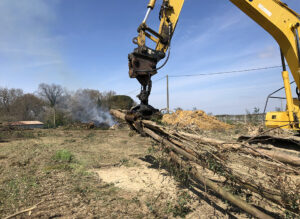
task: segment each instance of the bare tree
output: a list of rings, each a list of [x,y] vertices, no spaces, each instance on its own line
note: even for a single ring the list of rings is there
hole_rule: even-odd
[[[111,98],[117,94],[113,91],[107,91],[109,92],[104,92],[100,93],[100,96],[98,100],[98,104],[103,108],[109,109],[108,108],[110,107],[110,103],[109,103]]]
[[[0,107],[6,111],[6,113],[10,113],[12,104],[14,103],[16,99],[23,95],[23,91],[20,89],[16,89],[0,88]]]
[[[32,94],[26,94],[16,99],[16,100],[13,105],[13,110],[16,118],[18,118],[18,120],[34,120],[39,119],[39,117],[42,113],[44,110],[45,102],[39,98]]]
[[[53,122],[55,128],[56,126],[56,110],[55,108],[60,99],[63,94],[63,88],[59,85],[54,84],[50,85],[43,83],[39,85],[38,90],[38,94],[43,98],[48,101],[49,104],[51,108],[53,108],[54,113],[53,114]]]
[[[101,91],[90,89],[84,89],[82,90],[77,90],[76,94],[74,95],[85,95],[90,98],[90,100],[94,102],[96,104],[98,101],[102,96],[103,95],[99,92]]]

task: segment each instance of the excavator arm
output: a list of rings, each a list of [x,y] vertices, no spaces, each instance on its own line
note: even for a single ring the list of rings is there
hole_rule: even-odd
[[[285,87],[287,103],[287,110],[284,112],[275,112],[266,114],[266,125],[270,127],[281,127],[300,130],[299,123],[300,115],[299,104],[300,106],[299,96],[293,100],[291,93],[291,89],[288,76],[285,65],[286,60],[296,83],[297,87],[300,87],[300,45],[299,41],[300,23],[300,15],[279,0],[229,0],[236,6],[273,36],[277,42],[281,50],[283,70],[283,78]],[[170,45],[172,37],[176,27],[184,2],[184,0],[163,0],[159,14],[160,24],[158,32],[147,26],[146,22],[151,12],[155,6],[156,0],[150,0],[145,18],[138,29],[138,36],[133,41],[137,46],[133,53],[129,54],[129,74],[131,78],[137,78],[143,87],[139,96],[142,108],[148,105],[148,100],[151,90],[151,78],[161,67],[157,67],[157,63],[165,57]],[[146,37],[156,43],[155,49],[149,48],[146,44]],[[139,110],[139,107],[134,110]]]
[[[151,78],[160,69],[167,63],[165,62],[161,67],[157,67],[157,63],[165,57],[166,53],[170,46],[171,40],[177,24],[182,7],[184,3],[184,0],[163,0],[160,10],[159,15],[160,24],[158,32],[149,27],[146,22],[151,12],[154,8],[157,0],[150,0],[145,17],[143,21],[138,28],[138,36],[133,39],[133,43],[138,46],[134,50],[134,52],[128,55],[129,63],[129,75],[131,78],[135,78],[141,83],[141,92],[137,97],[140,99],[141,103],[131,111],[138,112],[143,117],[150,116],[158,111],[148,104],[148,99],[151,92],[152,85]],[[146,37],[156,43],[155,49],[149,48],[146,44]],[[170,49],[168,56],[166,59],[167,61],[170,54]]]
[[[130,76],[134,78],[139,75],[147,75],[149,70],[152,75],[157,74],[155,66],[142,66],[135,62],[131,59],[136,57],[133,56],[143,56],[143,58],[151,60],[156,65],[161,59],[165,58],[165,53],[169,48],[173,33],[174,33],[184,1],[185,0],[163,0],[160,10],[159,15],[160,24],[158,32],[149,27],[146,23],[149,16],[151,12],[154,8],[157,0],[150,0],[146,14],[144,20],[138,28],[138,36],[133,39],[133,43],[138,45],[138,46],[133,53],[129,55],[130,66]],[[156,48],[152,49],[146,46],[146,37],[156,43]],[[144,69],[148,71],[142,71],[141,69]]]
[[[295,12],[291,9],[285,4],[278,0],[230,0],[234,4],[246,14],[255,21],[268,32],[269,32],[278,43],[289,66],[292,74],[298,87],[300,87],[299,56],[299,47],[296,45],[299,41],[299,36],[296,36],[300,30],[299,26],[300,22],[300,15]]]
[[[285,4],[279,0],[230,0],[234,4],[266,30],[269,34],[270,33],[277,42],[281,51],[283,69],[282,74],[285,90],[287,106],[285,112],[270,112],[266,114],[266,126],[271,128],[280,127],[284,129],[300,130],[299,122],[300,114],[299,106],[300,104],[299,100],[300,100],[299,92],[297,92],[298,97],[293,99],[290,85],[289,74],[285,65],[285,58],[287,62],[297,86],[297,91],[300,86],[300,45],[299,41],[300,21],[300,15],[291,9]]]

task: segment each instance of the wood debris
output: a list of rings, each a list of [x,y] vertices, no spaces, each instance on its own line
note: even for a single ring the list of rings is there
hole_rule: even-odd
[[[222,197],[246,212],[258,218],[271,218],[272,214],[282,216],[288,212],[295,217],[299,217],[300,209],[300,169],[298,165],[298,158],[291,155],[285,157],[277,151],[262,149],[260,145],[250,144],[247,142],[233,142],[229,143],[216,139],[212,139],[198,135],[176,130],[166,126],[159,125],[152,121],[139,119],[130,121],[131,127],[141,134],[148,136],[159,142],[161,146],[168,153],[171,160],[179,166],[184,168],[194,180],[207,186]],[[205,168],[222,177],[227,180],[215,182],[204,176],[200,170]],[[122,120],[126,120],[125,112],[115,110],[111,110],[111,114],[117,118]],[[252,200],[247,197],[253,197]],[[258,210],[263,208],[264,211]]]

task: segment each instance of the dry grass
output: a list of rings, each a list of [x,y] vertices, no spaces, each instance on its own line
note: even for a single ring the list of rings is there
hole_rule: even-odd
[[[121,216],[122,215],[144,217],[144,212],[137,207],[135,203],[131,201],[134,195],[121,191],[113,185],[110,185],[103,182],[94,174],[90,170],[96,168],[100,168],[104,165],[117,164],[123,165],[126,160],[128,166],[132,157],[138,157],[143,155],[147,150],[147,140],[143,139],[138,136],[128,137],[128,130],[122,131],[88,131],[84,130],[76,131],[52,130],[42,130],[38,131],[29,131],[23,132],[23,137],[19,135],[16,139],[16,134],[5,135],[4,138],[9,141],[0,144],[0,217],[11,214],[20,209],[24,209],[33,205],[43,200],[45,200],[33,214],[34,217],[59,215],[68,217],[69,216],[75,217],[86,216],[88,213],[95,216],[104,217],[113,212],[107,210],[107,206],[119,208],[120,214],[116,208],[116,215]],[[134,212],[129,210],[128,205],[133,205],[132,209],[138,209]],[[128,141],[130,137],[134,141]]]
[[[0,144],[0,218],[31,207],[40,202],[45,201],[30,213],[33,218],[45,217],[84,218],[88,217],[101,218],[171,218],[178,217],[197,218],[218,217],[222,218],[231,214],[227,204],[207,192],[205,188],[201,188],[197,191],[191,192],[176,180],[178,176],[171,177],[169,172],[163,170],[157,159],[149,155],[155,155],[158,159],[161,153],[149,138],[143,138],[128,129],[114,130],[69,130],[57,129],[55,130],[38,130],[6,134],[2,131],[2,137],[6,140]],[[121,186],[122,182],[105,182],[96,172],[100,170],[112,171],[118,167],[125,173],[136,174],[130,178],[133,184],[146,180],[145,185],[149,185],[154,181],[161,180],[161,187],[156,185],[154,190],[147,188],[136,190],[131,190]],[[240,213],[234,214],[242,218],[247,216]],[[157,174],[150,174],[156,170]],[[20,216],[26,216],[27,212]],[[122,171],[118,171],[122,176]]]
[[[180,216],[184,216],[191,211],[187,203],[196,199],[187,200],[187,194],[174,184],[174,189],[169,191],[168,180],[173,180],[166,171],[160,178],[170,177],[164,182],[166,187],[155,187],[155,192],[147,188],[143,188],[136,191],[119,187],[117,183],[109,183],[104,181],[96,174],[97,170],[108,170],[115,168],[121,168],[125,171],[131,171],[135,170],[136,178],[143,176],[145,180],[150,180],[147,185],[158,179],[144,175],[155,172],[159,175],[161,170],[151,169],[151,164],[144,161],[153,143],[149,138],[143,138],[131,131],[127,130],[35,130],[1,133],[6,140],[0,144],[0,218],[31,207],[43,201],[39,206],[30,213],[33,218],[46,217],[59,217],[76,218],[81,217],[110,218],[158,218]],[[20,216],[29,215],[27,211]],[[168,193],[163,190],[168,190]]]

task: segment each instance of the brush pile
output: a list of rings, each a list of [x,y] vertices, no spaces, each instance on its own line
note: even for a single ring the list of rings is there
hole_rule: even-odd
[[[250,144],[251,139],[245,140],[241,142],[226,142],[219,140],[207,138],[200,135],[193,134],[169,127],[159,125],[154,122],[146,120],[136,120],[129,122],[131,127],[143,135],[149,136],[159,143],[170,159],[179,169],[187,173],[190,178],[194,181],[208,187],[212,190],[219,196],[248,213],[258,218],[288,217],[295,218],[300,217],[300,153],[296,151],[284,149],[278,149],[272,146],[263,146],[260,144]],[[112,115],[121,120],[125,120],[125,112],[115,110],[111,110]]]

